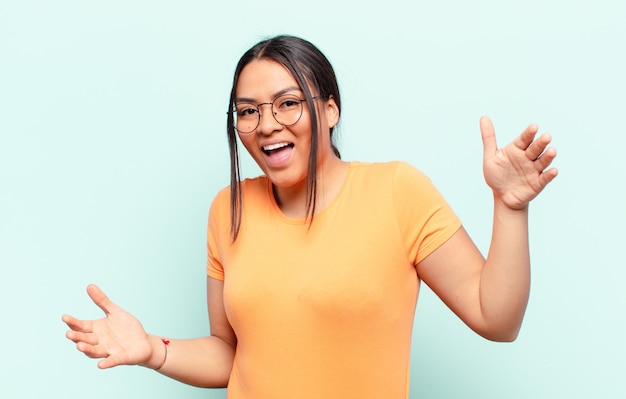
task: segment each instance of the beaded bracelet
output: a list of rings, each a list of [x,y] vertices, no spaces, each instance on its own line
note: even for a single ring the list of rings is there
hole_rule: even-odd
[[[170,342],[170,340],[163,338],[161,338],[162,343],[163,342],[165,350],[165,355],[163,360],[160,366],[154,369],[156,371],[160,370],[164,365],[167,359],[168,351],[168,346]]]

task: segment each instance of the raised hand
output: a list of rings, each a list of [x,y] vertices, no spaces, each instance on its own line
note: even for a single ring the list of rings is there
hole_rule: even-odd
[[[483,171],[486,182],[492,189],[496,198],[502,201],[508,208],[516,210],[524,209],[557,175],[557,169],[553,168],[547,169],[556,156],[556,150],[548,147],[552,137],[548,134],[543,134],[535,139],[538,129],[537,125],[530,125],[512,142],[502,149],[497,148],[494,128],[490,119],[485,116],[480,119],[480,126],[484,148]]]
[[[77,349],[92,358],[104,358],[98,362],[98,367],[103,369],[125,364],[129,365],[144,364],[150,359],[153,351],[148,335],[139,321],[133,316],[115,304],[95,285],[88,285],[87,291],[92,300],[104,311],[106,317],[96,320],[80,320],[68,315],[63,315],[62,320],[72,329],[66,332],[66,337],[76,343]]]

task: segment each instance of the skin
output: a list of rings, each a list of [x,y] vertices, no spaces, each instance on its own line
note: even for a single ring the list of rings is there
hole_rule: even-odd
[[[261,119],[255,132],[240,135],[241,142],[275,187],[274,192],[278,203],[285,214],[292,217],[305,217],[307,167],[310,149],[311,131],[311,118],[305,106],[301,119],[296,124],[286,127],[277,122],[271,114],[270,105],[264,105],[261,110]],[[320,99],[314,100],[319,117],[319,132],[326,132],[319,137],[318,170],[321,191],[318,204],[321,210],[331,201],[339,190],[349,168],[348,163],[341,161],[332,151],[329,129],[337,124],[340,115],[333,98],[326,101]],[[304,97],[296,81],[284,66],[273,61],[263,59],[253,61],[242,70],[236,90],[238,98],[244,98],[255,104],[272,101],[277,95],[292,87],[289,93]],[[265,158],[262,149],[264,145],[281,142],[294,143],[293,151],[288,163],[279,167],[273,167]]]
[[[538,127],[531,124],[511,143],[501,149],[497,147],[493,124],[489,118],[481,117],[480,124],[484,151],[483,168],[485,180],[493,192],[494,204],[492,240],[486,260],[462,227],[450,239],[417,265],[417,274],[468,326],[485,338],[497,341],[512,341],[517,337],[528,300],[530,277],[528,234],[528,204],[557,176],[557,170],[549,167],[557,152],[548,146],[552,138],[547,133],[537,137]],[[87,289],[89,296],[105,313],[105,317],[98,320],[81,320],[68,315],[62,317],[70,329],[65,336],[75,342],[78,350],[93,358],[99,358],[98,367],[108,368],[124,364],[136,364],[155,369],[162,365],[158,372],[189,384],[204,387],[224,387],[228,383],[237,341],[224,310],[223,297],[223,281],[207,278],[207,297],[212,336],[186,340],[170,340],[167,361],[163,364],[165,353],[164,345],[159,337],[146,333],[137,319],[109,300],[97,286],[90,285]],[[257,130],[247,135],[239,135],[242,143],[274,185],[276,198],[282,211],[289,217],[305,217],[306,204],[306,176],[311,130],[311,120],[306,107],[301,119],[294,125],[285,128],[271,116],[269,106],[265,105],[260,108],[262,116]],[[339,113],[334,99],[315,100],[319,119],[320,143],[318,157],[319,184],[318,211],[324,209],[336,196],[347,174],[348,165],[335,156],[331,147],[329,128],[338,123]],[[256,104],[272,101],[281,90],[297,87],[296,81],[283,66],[272,61],[256,60],[247,65],[242,72],[236,90],[238,98],[249,98]],[[287,161],[276,167],[265,159],[261,146],[283,141],[295,144]]]

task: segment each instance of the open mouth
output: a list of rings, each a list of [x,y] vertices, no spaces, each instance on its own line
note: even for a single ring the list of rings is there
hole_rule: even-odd
[[[281,142],[283,143],[278,143],[264,146],[262,147],[262,151],[267,155],[269,156],[273,154],[277,153],[288,148],[293,148],[295,144],[286,142]]]

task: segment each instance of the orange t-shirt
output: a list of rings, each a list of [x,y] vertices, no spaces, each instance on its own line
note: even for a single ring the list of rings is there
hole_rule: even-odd
[[[208,235],[208,276],[224,281],[224,306],[229,320],[238,338],[235,359],[227,391],[228,399],[333,399],[404,399],[408,394],[410,347],[414,314],[419,288],[415,265],[453,235],[461,225],[459,219],[425,175],[404,162],[372,163],[351,162],[349,173],[340,192],[331,204],[316,215],[310,229],[307,221],[285,217],[275,202],[270,183],[265,176],[243,181],[243,212],[240,232],[236,241],[231,243],[228,187],[219,193],[211,207]]]

